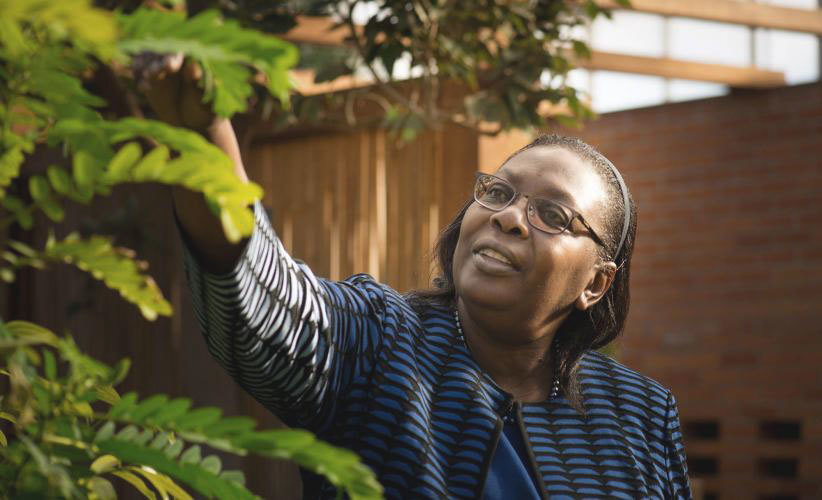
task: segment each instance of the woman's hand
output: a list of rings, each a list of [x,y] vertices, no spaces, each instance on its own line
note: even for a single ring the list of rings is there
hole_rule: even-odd
[[[186,61],[182,53],[166,54],[144,53],[135,57],[133,61],[133,72],[139,88],[146,97],[150,105],[160,120],[175,126],[180,126],[204,133],[212,128],[218,120],[208,103],[203,102],[204,93],[198,84],[202,76],[202,69],[192,61]]]
[[[159,119],[171,125],[188,128],[201,133],[233,160],[235,173],[243,182],[248,180],[242,161],[235,133],[229,119],[216,117],[209,104],[203,102],[203,91],[197,86],[203,71],[193,62],[186,63],[182,54],[169,55],[145,54],[134,58],[133,65],[134,75],[139,87],[146,97]],[[176,185],[172,191],[178,220],[194,250],[204,262],[207,268],[218,272],[230,270],[236,264],[245,244],[233,244],[226,239],[220,221],[214,217],[200,193],[193,192]]]

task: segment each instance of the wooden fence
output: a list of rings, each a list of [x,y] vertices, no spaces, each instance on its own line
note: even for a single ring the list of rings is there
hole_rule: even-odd
[[[366,272],[402,291],[427,285],[430,281],[429,253],[441,229],[456,213],[470,194],[470,184],[478,167],[476,135],[462,128],[423,133],[414,143],[401,146],[383,131],[371,130],[342,134],[327,134],[281,141],[269,141],[253,144],[247,163],[251,176],[266,188],[265,204],[273,209],[275,226],[286,247],[293,255],[306,261],[317,274],[337,280],[358,272]]]

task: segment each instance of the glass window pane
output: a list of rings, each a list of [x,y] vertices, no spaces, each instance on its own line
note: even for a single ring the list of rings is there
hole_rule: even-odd
[[[592,77],[592,106],[595,111],[601,113],[654,105],[664,103],[666,98],[665,80],[661,77],[638,75],[605,71],[594,71]]]
[[[749,28],[743,26],[698,20],[678,18],[670,18],[669,23],[669,56],[673,59],[680,59],[708,63],[747,66],[751,64],[751,34]]]
[[[592,25],[591,42],[592,49],[596,50],[654,57],[662,57],[664,50],[664,20],[659,16],[642,13],[615,11],[611,20],[600,16]]]
[[[699,99],[724,95],[728,93],[728,87],[724,85],[706,82],[673,79],[669,81],[668,90],[668,97],[670,101],[683,101]]]
[[[756,34],[756,57],[758,66],[769,69],[784,72],[788,83],[795,84],[814,81],[819,79],[819,42],[816,36],[809,34],[776,30],[765,30],[759,29]]]
[[[759,3],[764,3],[776,6],[810,9],[814,9],[818,8],[818,0],[766,0]]]

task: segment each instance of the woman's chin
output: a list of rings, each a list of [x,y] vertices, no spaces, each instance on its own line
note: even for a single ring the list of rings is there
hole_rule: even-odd
[[[466,269],[455,281],[457,295],[464,301],[479,306],[487,307],[493,309],[506,309],[522,301],[523,291],[520,286],[521,282],[510,275],[500,276]]]

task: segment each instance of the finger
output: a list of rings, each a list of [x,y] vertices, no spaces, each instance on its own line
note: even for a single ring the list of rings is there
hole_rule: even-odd
[[[202,78],[203,74],[202,68],[196,61],[190,60],[186,64],[183,73],[185,79],[190,82],[198,82]]]
[[[176,52],[178,53],[164,55],[162,60],[163,68],[166,72],[171,73],[175,73],[179,72],[182,67],[185,60],[184,54],[181,52]]]
[[[185,58],[182,53],[170,54],[161,54],[149,52],[145,52],[139,54],[133,58],[132,65],[134,76],[139,88],[144,91],[148,90],[159,82],[167,78],[178,74]]]

